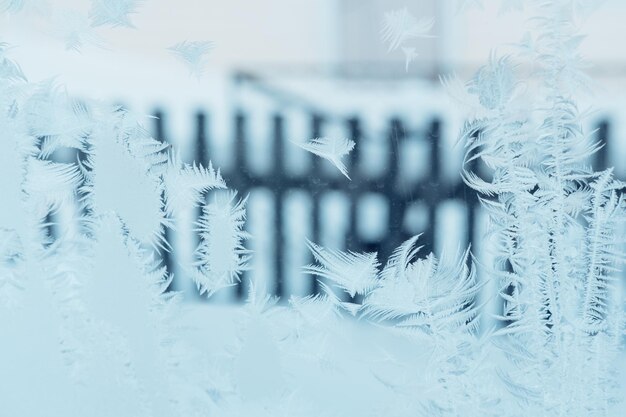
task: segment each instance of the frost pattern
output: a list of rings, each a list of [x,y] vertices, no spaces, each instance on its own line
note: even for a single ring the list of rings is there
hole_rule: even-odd
[[[168,50],[172,53],[188,67],[190,74],[200,78],[205,70],[209,53],[215,48],[214,43],[209,41],[183,41],[168,48]]]
[[[0,12],[7,12],[14,13],[18,12],[22,10],[24,6],[24,0],[3,0],[1,1],[0,2]]]
[[[347,169],[342,160],[342,158],[350,153],[355,146],[355,142],[349,139],[343,138],[331,138],[323,137],[321,138],[316,138],[304,143],[294,143],[303,149],[314,154],[326,159],[334,165],[345,176],[350,179]]]
[[[220,174],[219,170],[215,170],[210,162],[206,168],[201,165],[194,162],[190,165],[182,162],[179,154],[174,152],[170,152],[167,169],[164,175],[164,181],[166,197],[166,203],[165,210],[168,215],[172,216],[179,212],[187,207],[198,206],[202,204],[205,193],[210,190],[226,188],[226,184]]]
[[[363,294],[374,286],[379,264],[377,260],[377,253],[372,253],[360,254],[349,252],[334,251],[322,248],[312,242],[308,241],[308,246],[319,265],[310,265],[305,267],[304,271],[310,274],[314,274],[330,280],[344,290],[352,297],[358,294]]]
[[[90,19],[82,13],[72,10],[65,10],[54,14],[52,18],[52,27],[50,31],[53,36],[64,42],[66,49],[80,52],[84,46],[89,45],[99,47],[104,47],[105,43],[102,37],[96,33]]]
[[[434,18],[423,18],[418,20],[405,8],[401,9],[389,11],[384,14],[381,36],[383,42],[388,44],[388,52],[401,49],[405,58],[405,70],[408,72],[409,65],[418,55],[415,48],[405,44],[410,40],[422,37],[430,37],[426,34],[431,30],[435,23]]]
[[[140,0],[92,0],[92,6],[89,15],[93,26],[100,26],[105,25],[113,27],[122,27],[135,28],[131,20],[131,15],[136,13],[142,1]]]
[[[469,250],[452,262],[448,259],[438,260],[432,253],[423,259],[413,260],[419,249],[415,247],[419,236],[415,236],[398,247],[387,263],[376,286],[369,292],[364,304],[367,315],[378,319],[391,320],[400,320],[395,324],[401,328],[418,330],[428,333],[440,333],[460,328],[472,328],[478,315],[478,307],[476,300],[481,287],[476,280],[474,269],[468,267]]]
[[[483,0],[457,0],[456,3],[457,8],[456,9],[457,13],[459,13],[471,9],[484,9]],[[502,3],[513,2],[518,0],[502,0]]]
[[[379,382],[393,392],[397,403],[386,409],[397,413],[426,409],[426,415],[456,415],[450,408],[461,410],[468,416],[503,415],[496,407],[499,393],[494,382],[495,371],[492,363],[483,360],[480,353],[488,355],[494,350],[485,344],[487,340],[476,338],[479,313],[481,306],[478,302],[478,295],[482,285],[476,280],[475,269],[468,264],[469,250],[454,258],[437,259],[432,253],[421,259],[415,259],[419,249],[416,244],[420,236],[415,236],[398,247],[380,272],[376,253],[359,254],[328,250],[309,242],[309,246],[319,265],[304,266],[304,272],[318,275],[352,295],[362,295],[362,302],[343,302],[330,288],[322,285],[327,295],[291,303],[299,309],[302,304],[311,310],[315,304],[320,312],[331,306],[376,323],[388,326],[393,335],[400,335],[408,340],[413,348],[420,345],[424,356],[403,357],[398,353],[385,352],[384,366],[370,366],[370,371]],[[415,392],[421,392],[417,399]]]
[[[163,253],[171,247],[164,234],[181,207],[205,207],[200,242],[203,263],[196,273],[236,275],[249,255],[241,246],[245,203],[227,201],[206,206],[205,194],[226,184],[214,167],[183,163],[169,146],[151,137],[133,113],[122,108],[75,100],[53,82],[29,83],[18,66],[6,57],[8,46],[0,44],[0,128],[3,150],[0,154],[0,191],[3,197],[0,220],[0,332],[2,339],[0,398],[3,414],[39,416],[43,415],[146,416],[198,415],[214,406],[209,392],[195,387],[211,387],[206,374],[192,362],[205,355],[184,343],[179,304],[180,294],[168,290],[173,277],[163,263]],[[61,153],[73,155],[65,162],[55,161]]]
[[[381,32],[383,42],[388,43],[388,50],[392,51],[397,49],[404,45],[407,41],[420,37],[424,37],[431,30],[434,25],[434,18],[423,18],[418,20],[405,8],[397,10],[393,10],[385,13],[383,21],[383,26]]]
[[[395,250],[381,270],[377,254],[334,250],[307,243],[316,261],[303,271],[321,278],[323,294],[291,298],[288,308],[249,283],[248,299],[233,322],[220,315],[219,326],[233,331],[234,336],[216,340],[220,347],[192,347],[188,324],[180,325],[179,293],[167,291],[173,276],[162,263],[162,254],[170,248],[165,231],[181,211],[199,206],[203,212],[196,225],[200,240],[194,265],[184,265],[202,292],[210,294],[239,280],[250,255],[244,247],[245,199],[238,199],[215,168],[181,160],[177,152],[149,135],[137,116],[122,108],[75,100],[53,82],[29,83],[17,64],[8,59],[9,47],[0,43],[0,193],[3,199],[0,220],[0,370],[0,402],[6,415],[170,416],[175,415],[323,415],[329,405],[319,399],[341,392],[340,403],[348,403],[353,415],[384,415],[469,416],[612,415],[621,394],[614,367],[623,342],[625,318],[617,281],[623,261],[624,183],[614,179],[612,170],[593,172],[587,161],[599,147],[583,130],[575,94],[587,83],[571,13],[588,8],[584,1],[528,1],[534,9],[534,35],[524,38],[517,54],[493,58],[466,84],[454,77],[441,77],[471,114],[458,136],[466,151],[463,179],[481,195],[481,203],[491,219],[487,238],[496,243],[495,264],[479,266],[495,284],[502,309],[495,328],[481,328],[481,290],[488,282],[478,280],[469,249],[453,256],[429,254],[419,259],[419,235],[407,240]],[[320,138],[301,147],[331,161],[347,176],[341,158],[352,150],[355,142]],[[535,66],[532,84],[518,78],[516,67],[529,59]],[[469,164],[479,158],[492,173],[486,179]],[[352,336],[351,326],[367,326],[368,340]],[[17,12],[23,2],[5,1],[0,5]],[[58,152],[72,152],[70,162],[55,161]],[[312,401],[306,392],[324,392]],[[360,320],[346,320],[346,312]]]
[[[498,279],[503,311],[498,317],[502,327],[494,332],[494,340],[508,358],[497,370],[500,379],[510,394],[519,401],[528,416],[549,412],[558,415],[602,415],[608,413],[619,395],[609,369],[622,343],[624,313],[619,290],[613,284],[625,259],[618,231],[622,230],[625,218],[624,185],[612,177],[612,170],[596,173],[588,167],[588,159],[600,147],[582,129],[583,117],[575,102],[576,93],[586,88],[587,77],[581,70],[585,65],[577,50],[581,39],[569,17],[579,2],[533,2],[537,17],[532,20],[535,30],[534,42],[527,36],[520,46],[519,54],[493,59],[478,71],[469,85],[468,92],[478,96],[479,117],[467,122],[459,137],[466,148],[465,164],[480,158],[491,171],[491,179],[485,180],[466,166],[463,173],[465,181],[480,193],[491,220],[490,239],[496,242],[496,263],[489,272]],[[513,61],[532,60],[537,84],[523,91],[516,87],[520,84]]]
[[[474,78],[468,91],[471,93],[478,95],[480,104],[487,109],[491,110],[502,107],[508,104],[514,94],[516,85],[512,65],[506,57],[496,60],[493,54],[490,59],[490,64],[481,68]]]
[[[408,72],[409,66],[409,64],[417,58],[418,54],[416,51],[416,48],[412,47],[403,47],[401,48],[405,57],[405,71]]]
[[[247,233],[243,231],[245,220],[245,207],[247,198],[237,201],[236,193],[216,194],[214,201],[203,208],[203,213],[198,223],[201,239],[201,243],[197,249],[198,259],[198,268],[194,276],[201,294],[206,293],[210,295],[216,290],[233,284],[240,281],[240,274],[247,269],[249,251],[243,247],[243,241],[249,237]]]

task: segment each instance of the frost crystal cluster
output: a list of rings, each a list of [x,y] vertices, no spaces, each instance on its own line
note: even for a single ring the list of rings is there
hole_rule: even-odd
[[[188,266],[205,292],[237,281],[247,262],[242,245],[245,202],[232,193],[226,201],[207,204],[205,198],[208,191],[227,187],[219,172],[212,167],[183,163],[171,147],[152,138],[133,114],[122,108],[76,101],[52,82],[29,84],[18,66],[5,56],[6,45],[0,45],[0,130],[3,150],[0,154],[0,215],[0,414],[15,416],[68,416],[72,415],[133,416],[195,415],[193,410],[210,408],[210,396],[196,388],[207,384],[205,375],[189,363],[195,356],[182,341],[182,325],[176,322],[179,294],[168,290],[172,276],[160,260],[171,244],[164,237],[183,207],[202,206],[198,263]]]
[[[489,214],[489,231],[482,239],[493,243],[493,264],[476,263],[469,247],[456,254],[421,254],[419,235],[408,239],[384,262],[376,254],[342,251],[307,241],[313,262],[303,267],[304,276],[319,278],[321,293],[282,301],[270,297],[250,279],[247,302],[233,313],[213,305],[196,318],[179,303],[181,296],[170,288],[172,276],[162,259],[175,243],[167,237],[185,211],[195,207],[199,214],[193,228],[198,240],[192,259],[178,268],[207,296],[240,281],[251,255],[245,246],[246,198],[227,188],[218,168],[184,161],[172,147],[150,136],[138,116],[124,108],[77,100],[52,81],[29,83],[17,64],[8,58],[8,45],[0,46],[0,416],[318,416],[591,416],[624,415],[616,363],[624,337],[624,302],[618,285],[624,260],[625,184],[613,177],[612,169],[596,173],[589,163],[601,144],[582,128],[583,117],[576,104],[577,93],[589,83],[583,72],[574,17],[583,3],[577,0],[528,0],[537,17],[530,20],[534,34],[507,56],[494,54],[467,84],[452,76],[441,77],[453,96],[470,111],[458,141],[465,148],[464,181],[479,194],[482,206]],[[430,30],[432,20],[416,20],[404,10],[387,13],[382,36],[393,50]],[[130,18],[142,1],[93,1],[90,26],[132,26]],[[349,179],[343,159],[358,144],[348,139],[320,137],[298,146],[330,161]],[[183,42],[170,49],[194,71],[199,71],[212,44]],[[0,10],[20,11],[23,1],[0,1]],[[200,328],[211,314],[219,318],[209,332]],[[485,306],[496,300],[501,309],[493,318]],[[79,25],[68,28],[78,33],[89,28]],[[78,36],[69,44],[77,48],[82,43]]]
[[[594,172],[589,165],[592,155],[601,145],[582,129],[582,116],[576,104],[576,95],[588,80],[580,70],[583,63],[577,51],[581,37],[577,34],[572,13],[576,12],[576,1],[535,2],[538,16],[534,20],[534,48],[508,57],[495,58],[478,72],[469,85],[468,92],[478,97],[477,117],[466,124],[461,137],[466,149],[466,163],[479,158],[491,171],[491,178],[485,180],[467,168],[463,174],[468,184],[482,195],[483,206],[488,210],[491,222],[489,238],[496,242],[496,262],[489,274],[498,281],[504,311],[497,317],[503,325],[493,335],[494,342],[501,347],[508,360],[498,371],[507,391],[524,404],[528,415],[605,415],[620,395],[612,379],[612,366],[622,343],[624,312],[620,290],[620,270],[625,258],[623,245],[624,199],[623,191],[625,184],[613,178],[612,171]],[[515,63],[534,62],[526,91],[520,88],[522,80],[516,79]]]
[[[406,42],[423,37],[430,37],[426,34],[431,30],[435,23],[434,18],[430,17],[417,19],[405,8],[401,9],[388,11],[384,14],[381,32],[381,38],[383,42],[388,44],[388,52],[401,48],[405,57],[405,70],[408,72],[409,65],[418,55],[414,46],[408,46]]]

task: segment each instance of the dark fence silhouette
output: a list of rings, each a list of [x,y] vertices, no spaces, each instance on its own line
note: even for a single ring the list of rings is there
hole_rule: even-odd
[[[310,153],[309,171],[294,176],[285,170],[286,147],[295,145],[287,141],[285,135],[285,117],[279,113],[271,114],[272,140],[270,148],[272,167],[268,173],[259,174],[250,168],[248,147],[251,141],[247,114],[242,110],[236,110],[233,117],[232,134],[234,154],[231,169],[221,171],[231,188],[236,189],[242,195],[246,195],[255,188],[263,187],[273,194],[274,214],[271,227],[272,233],[275,296],[286,296],[284,271],[281,266],[285,258],[285,235],[290,232],[284,228],[285,196],[289,190],[302,190],[311,197],[311,241],[320,242],[321,219],[320,210],[320,198],[323,193],[332,190],[338,191],[347,198],[349,208],[347,229],[345,239],[345,248],[352,251],[376,251],[383,262],[401,242],[414,234],[416,230],[407,230],[403,225],[405,212],[410,204],[419,201],[427,207],[428,226],[423,229],[419,244],[424,246],[422,253],[429,253],[435,246],[437,224],[433,222],[442,203],[451,200],[462,201],[465,205],[465,235],[470,243],[475,233],[475,221],[478,204],[476,193],[470,189],[460,180],[453,182],[441,180],[441,168],[446,162],[446,157],[441,151],[442,120],[434,117],[421,129],[410,129],[397,117],[391,117],[387,124],[386,151],[380,158],[387,158],[387,168],[382,176],[373,177],[367,174],[367,167],[363,165],[359,143],[366,134],[361,118],[355,116],[342,120],[348,136],[357,143],[347,162],[352,182],[341,176],[329,176],[321,169],[322,159]],[[357,224],[357,207],[360,197],[371,191],[383,195],[388,204],[386,232],[381,240],[369,241],[359,235]],[[399,173],[399,153],[404,141],[425,140],[428,145],[429,172],[418,180],[408,183]],[[199,111],[196,116],[195,149],[195,160],[206,164],[211,154],[210,142],[207,138],[208,115]],[[310,138],[322,137],[327,118],[322,114],[310,114]],[[157,110],[155,122],[155,137],[167,140],[166,133],[167,113]],[[607,161],[606,150],[602,148],[595,156],[594,167],[597,171],[605,168]],[[597,125],[596,136],[605,141],[609,134],[609,122],[603,119]],[[310,294],[319,291],[316,279],[312,279]],[[244,293],[244,284],[239,284],[237,293],[240,299]],[[176,251],[165,260],[171,265]]]

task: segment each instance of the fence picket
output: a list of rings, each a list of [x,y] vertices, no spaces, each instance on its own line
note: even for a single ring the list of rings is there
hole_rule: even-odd
[[[310,222],[304,229],[313,242],[323,243],[322,202],[326,194],[338,192],[346,198],[348,214],[344,248],[352,251],[377,250],[382,260],[386,259],[398,245],[416,231],[407,229],[407,224],[415,224],[415,219],[407,221],[407,216],[415,216],[416,203],[426,209],[427,221],[419,244],[424,246],[421,253],[428,253],[436,248],[437,238],[435,219],[442,205],[461,201],[465,218],[463,222],[465,242],[458,242],[461,248],[476,237],[476,218],[479,208],[476,193],[467,187],[460,179],[456,182],[444,181],[441,173],[445,152],[441,144],[442,120],[434,117],[423,130],[410,128],[398,117],[392,117],[388,122],[386,153],[380,157],[387,158],[387,169],[382,177],[368,175],[359,143],[373,137],[376,133],[364,131],[362,122],[357,115],[341,121],[348,137],[358,143],[347,160],[352,182],[341,176],[326,175],[322,167],[323,160],[313,155],[306,174],[290,175],[285,170],[285,147],[294,145],[286,142],[285,116],[280,113],[271,114],[271,145],[272,169],[266,174],[250,169],[248,151],[251,136],[248,131],[248,116],[243,109],[234,112],[234,165],[222,173],[230,188],[236,189],[242,197],[259,188],[269,191],[273,197],[273,212],[269,252],[273,258],[266,263],[274,265],[274,280],[269,287],[276,295],[287,299],[290,295],[288,288],[303,288],[285,281],[304,278],[285,275],[286,268],[282,268],[290,232],[284,216],[289,216],[286,200],[291,194],[304,192],[307,197],[303,199],[309,206]],[[386,234],[380,241],[368,242],[359,233],[359,202],[366,194],[383,194],[387,202]],[[410,179],[400,178],[400,153],[406,141],[426,141],[428,147],[429,171],[427,175]],[[211,154],[207,114],[200,112],[196,114],[196,141],[194,146],[195,160],[207,164]],[[310,115],[310,138],[321,137],[335,119],[330,120],[318,112]],[[156,114],[154,129],[157,138],[164,139],[166,118],[162,110]],[[610,134],[610,123],[606,118],[597,123],[596,137],[604,142]],[[604,168],[607,162],[607,154],[604,146],[595,157],[596,170]],[[240,301],[245,295],[244,282],[237,285],[236,296]],[[164,253],[164,260],[168,268],[174,266],[173,254]],[[310,289],[312,294],[319,292],[318,280],[312,279]]]

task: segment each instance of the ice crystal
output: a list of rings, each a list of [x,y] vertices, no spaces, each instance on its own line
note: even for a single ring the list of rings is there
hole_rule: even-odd
[[[124,27],[135,28],[131,20],[131,15],[136,13],[142,1],[140,0],[92,0],[92,6],[89,15],[92,26],[99,26],[106,25],[114,27]]]
[[[247,264],[249,251],[243,247],[243,241],[249,237],[243,230],[245,219],[245,206],[247,199],[237,200],[236,193],[215,194],[214,201],[203,208],[203,213],[198,223],[201,239],[201,243],[197,249],[198,259],[198,268],[194,276],[200,292],[211,294],[216,290],[234,284],[240,280],[240,274],[247,269]]]
[[[481,0],[457,0],[457,5],[456,9],[458,14],[459,13],[470,9],[484,9],[483,1]],[[502,0],[506,2],[509,0],[504,0]],[[517,1],[515,0],[511,0],[510,1]]]
[[[440,76],[453,97],[469,111],[457,141],[465,147],[462,179],[478,193],[489,223],[483,239],[491,241],[493,261],[476,266],[469,248],[453,254],[420,253],[419,236],[412,236],[391,253],[382,269],[377,254],[325,248],[307,240],[314,261],[302,269],[317,278],[322,293],[289,299],[289,307],[257,285],[253,274],[247,282],[248,300],[233,313],[202,306],[196,319],[180,323],[180,294],[170,290],[173,276],[163,255],[174,246],[167,231],[191,208],[200,212],[195,224],[198,242],[190,265],[177,265],[206,295],[241,281],[251,253],[245,247],[246,198],[240,199],[210,162],[184,161],[175,149],[150,135],[138,116],[122,107],[75,99],[53,81],[30,83],[17,64],[9,59],[9,46],[0,42],[0,192],[2,199],[0,222],[0,402],[4,415],[186,416],[205,415],[340,415],[517,416],[558,415],[562,416],[619,415],[620,388],[615,369],[623,342],[625,318],[618,282],[625,259],[622,236],[626,219],[625,183],[615,179],[612,168],[595,173],[588,160],[603,145],[586,134],[576,95],[587,83],[573,15],[588,8],[583,0],[533,1],[524,4],[537,16],[528,21],[533,30],[510,56],[493,55],[467,84],[452,76]],[[391,49],[403,48],[407,67],[417,52],[404,43],[427,32],[433,20],[417,20],[404,10],[387,13],[383,37]],[[353,140],[320,137],[298,146],[331,162],[349,179],[343,159],[355,146]],[[137,1],[93,2],[91,25],[129,26]],[[199,73],[211,44],[181,42],[171,50]],[[74,25],[71,18],[64,36],[75,50],[87,41],[85,19]],[[481,320],[489,314],[484,304],[495,300],[499,306],[493,328]],[[202,326],[214,318],[215,328],[196,330],[209,336],[196,343],[189,325]],[[3,0],[0,10],[17,12],[27,5],[25,1]],[[69,153],[71,158],[59,162],[59,153]],[[530,78],[519,76],[528,67]]]
[[[513,95],[515,87],[515,80],[512,66],[507,58],[502,58],[497,60],[492,55],[489,65],[481,68],[477,73],[468,91],[478,95],[480,104],[486,108],[492,110],[506,105]]]
[[[413,47],[402,47],[402,50],[405,56],[405,71],[408,72],[409,66],[409,65],[418,55],[415,48]]]
[[[198,353],[180,341],[184,340],[177,321],[179,294],[168,290],[172,277],[161,256],[171,246],[165,237],[165,229],[171,227],[171,217],[185,206],[206,206],[202,194],[226,184],[209,162],[208,167],[182,163],[170,146],[154,139],[130,111],[90,101],[78,101],[53,82],[28,83],[18,66],[5,56],[8,47],[0,45],[0,124],[4,151],[0,153],[0,190],[3,200],[0,222],[0,304],[2,345],[0,391],[3,412],[12,415],[194,415],[211,407],[210,395],[192,386],[209,385],[201,371],[185,364]],[[241,247],[244,204],[227,202],[210,205],[201,221],[200,250],[202,263],[197,273],[233,276],[244,266],[247,253]],[[54,159],[63,152],[75,155],[66,163]]]
[[[171,152],[168,159],[168,166],[164,176],[164,181],[166,196],[166,214],[173,215],[188,207],[199,206],[203,201],[204,196],[207,191],[215,189],[225,189],[226,185],[220,174],[219,170],[215,170],[210,162],[207,168],[194,162],[191,165],[182,163],[178,153]]]
[[[319,138],[316,138],[304,143],[295,143],[305,150],[326,159],[334,165],[345,176],[350,179],[347,169],[342,160],[342,158],[350,153],[355,146],[355,142],[349,139],[343,138],[334,138],[323,137]]]
[[[4,0],[0,1],[0,12],[8,12],[15,13],[21,11],[24,6],[24,0]]]
[[[335,251],[322,248],[312,242],[307,243],[315,258],[320,263],[306,266],[304,271],[311,274],[314,274],[331,281],[353,297],[357,294],[363,294],[374,286],[379,264],[376,253],[356,254],[358,253]]]
[[[463,174],[467,183],[484,196],[482,202],[491,219],[490,235],[495,243],[495,263],[489,273],[500,281],[503,312],[497,316],[503,326],[494,333],[494,339],[510,359],[499,366],[498,373],[505,388],[525,406],[525,413],[533,415],[555,410],[564,415],[585,415],[590,410],[599,414],[607,414],[617,394],[607,366],[620,348],[623,322],[620,295],[612,283],[625,258],[617,232],[624,223],[623,183],[613,179],[611,170],[598,173],[591,171],[586,162],[600,147],[582,131],[583,116],[575,103],[576,94],[586,84],[587,78],[581,71],[583,64],[577,49],[581,39],[574,26],[568,23],[568,14],[575,2],[560,1],[532,4],[540,17],[533,19],[536,36],[532,47],[523,48],[518,55],[490,60],[490,64],[478,70],[467,91],[477,95],[483,110],[480,118],[467,122],[459,137],[466,147],[466,163],[480,158],[492,171],[489,181],[466,167]],[[523,92],[515,87],[520,84],[512,61],[532,60],[536,82]],[[531,45],[529,35],[522,44]]]
[[[208,55],[214,48],[214,43],[209,41],[183,41],[168,48],[168,50],[172,53],[188,67],[190,74],[199,77],[204,73],[207,63]]]
[[[98,47],[103,47],[105,43],[101,36],[96,33],[88,17],[80,12],[72,10],[67,10],[63,11],[58,11],[53,15],[52,22],[52,26],[50,30],[51,35],[64,42],[66,50],[72,50],[76,52],[81,52],[86,45],[90,45]]]
[[[388,51],[393,51],[403,46],[407,41],[421,37],[425,37],[432,28],[434,24],[434,18],[427,18],[417,19],[405,8],[401,9],[393,10],[385,13],[383,21],[383,26],[381,30],[381,34],[383,42],[388,43]]]

